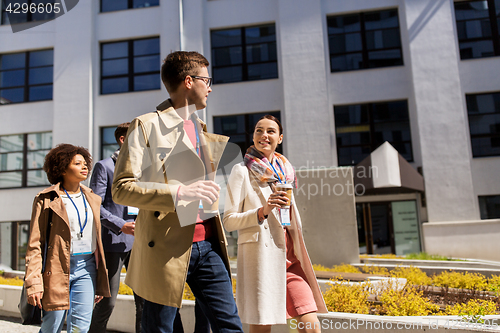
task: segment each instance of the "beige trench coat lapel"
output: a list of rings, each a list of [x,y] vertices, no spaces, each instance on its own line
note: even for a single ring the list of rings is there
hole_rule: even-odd
[[[203,161],[199,160],[205,165],[206,174],[216,171],[218,162],[220,159],[227,143],[228,139],[227,137],[206,132],[206,124],[203,122],[194,114],[193,116],[195,125],[197,128],[200,141],[200,147],[203,153]],[[182,118],[175,112],[163,112],[172,106],[170,100],[166,100],[157,106],[157,112],[161,121],[166,128],[170,129],[176,127],[180,127],[183,122]],[[196,149],[187,135],[183,135],[182,140],[183,144],[194,154],[199,158],[196,152]],[[177,143],[177,142],[181,136],[179,130],[176,138],[176,142],[170,142],[174,147]]]
[[[43,193],[48,193],[52,191],[56,193],[53,197],[53,200],[50,201],[48,207],[56,214],[67,224],[67,225],[69,229],[69,219],[63,202],[62,199],[59,194],[60,188],[60,183],[59,183],[47,188],[40,192]]]

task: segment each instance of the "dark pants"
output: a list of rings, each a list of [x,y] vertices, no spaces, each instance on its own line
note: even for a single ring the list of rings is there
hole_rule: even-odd
[[[210,324],[207,318],[202,311],[198,301],[196,299],[195,306],[195,324],[194,333],[209,333],[211,332],[210,328]],[[184,330],[180,313],[178,310],[174,321],[173,332],[178,333],[184,333]]]
[[[236,305],[233,294],[230,276],[218,251],[219,247],[217,240],[212,242],[208,241],[202,241],[193,243],[187,278],[187,282],[200,305],[203,312],[209,319],[211,327],[213,333],[218,333],[243,332],[241,322],[238,315]],[[174,329],[174,320],[178,311],[177,308],[154,303],[145,300],[142,322],[142,331],[145,333],[177,333]]]
[[[106,332],[106,326],[115,306],[120,284],[120,274],[123,266],[128,267],[130,252],[105,252],[106,266],[107,266],[111,297],[104,297],[95,307],[92,315],[92,319],[89,333],[101,333]],[[136,310],[136,333],[141,333],[141,320],[144,300],[134,293],[134,298]]]

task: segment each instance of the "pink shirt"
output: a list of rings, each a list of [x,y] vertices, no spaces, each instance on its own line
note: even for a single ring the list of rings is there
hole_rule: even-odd
[[[203,210],[199,208],[198,212],[193,240],[195,242],[205,240],[211,237],[213,233],[212,230],[212,220],[210,219],[204,221],[202,218],[203,214]],[[197,147],[197,141],[196,134],[195,125],[192,120],[184,120],[184,129],[188,137],[195,148]],[[199,155],[201,159],[201,149]]]

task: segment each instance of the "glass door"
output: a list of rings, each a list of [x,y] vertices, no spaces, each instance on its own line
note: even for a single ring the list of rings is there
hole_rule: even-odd
[[[400,201],[392,202],[391,205],[394,229],[395,251],[395,255],[402,255],[412,253],[418,253],[421,251],[420,240],[419,223],[418,219],[416,201],[411,200],[409,201]]]
[[[417,253],[421,251],[420,240],[420,231],[418,218],[416,200],[410,200],[408,201],[376,202],[370,203],[358,203],[356,207],[358,231],[359,251],[360,254],[385,254],[389,253],[400,255],[411,253]]]

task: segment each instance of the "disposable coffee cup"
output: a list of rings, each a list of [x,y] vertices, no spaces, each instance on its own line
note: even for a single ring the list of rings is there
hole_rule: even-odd
[[[289,207],[291,204],[292,194],[292,190],[293,188],[291,184],[277,184],[275,187],[277,191],[281,191],[286,192],[286,197],[287,195],[288,200],[287,204],[283,205],[283,207]]]
[[[205,201],[205,200],[202,201],[203,205],[203,209],[204,213],[209,214],[218,214],[219,197],[214,203],[210,204],[210,203]]]
[[[209,214],[218,214],[219,197],[214,203],[210,203],[206,201],[202,200],[203,205],[203,209],[204,213]],[[216,178],[216,172],[214,171],[215,172],[211,172],[206,175],[206,180],[210,180],[215,182]],[[220,196],[220,192],[219,190],[219,194]]]

